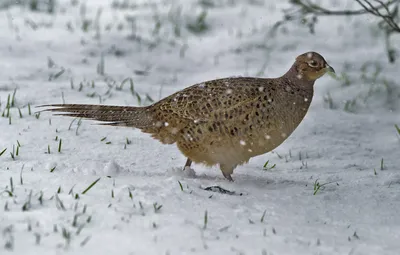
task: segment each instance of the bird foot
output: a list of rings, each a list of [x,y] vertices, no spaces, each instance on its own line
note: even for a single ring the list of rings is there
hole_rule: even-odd
[[[223,175],[228,181],[233,182],[234,182],[233,177],[232,179],[231,174],[227,174],[223,173]]]
[[[196,175],[196,173],[193,168],[190,168],[190,166],[185,166],[183,169],[183,175],[187,177],[195,177]]]

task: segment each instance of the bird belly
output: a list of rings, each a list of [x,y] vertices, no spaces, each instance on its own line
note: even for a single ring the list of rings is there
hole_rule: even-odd
[[[207,139],[207,141],[203,141],[200,143],[192,142],[178,142],[178,147],[182,153],[196,163],[202,163],[208,166],[211,166],[219,164],[230,165],[240,165],[248,162],[250,158],[267,153],[279,146],[287,137],[280,132],[276,131],[271,131],[267,133],[251,134],[247,136],[233,137],[227,137],[221,136]]]

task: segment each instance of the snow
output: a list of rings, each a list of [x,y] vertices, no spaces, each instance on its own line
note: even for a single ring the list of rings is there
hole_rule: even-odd
[[[304,26],[288,25],[272,36],[268,32],[272,25],[282,17],[282,11],[289,3],[270,0],[248,1],[221,1],[169,0],[124,1],[96,0],[78,1],[60,0],[55,15],[32,11],[17,4],[0,11],[0,115],[16,88],[14,107],[10,109],[11,118],[0,117],[0,152],[7,149],[0,159],[0,254],[60,254],[317,254],[399,254],[400,222],[400,138],[394,125],[399,123],[399,62],[387,64],[383,35],[376,27],[376,20],[366,16],[321,18],[316,26],[316,35],[310,35]],[[163,145],[137,130],[121,127],[99,126],[90,121],[78,121],[45,113],[35,116],[37,105],[55,103],[82,103],[118,105],[150,104],[149,98],[158,100],[190,85],[221,77],[255,76],[276,77],[287,71],[297,55],[309,51],[320,52],[336,71],[340,80],[327,75],[316,82],[315,93],[310,109],[302,123],[288,139],[273,152],[251,159],[249,163],[238,167],[233,174],[234,182],[228,182],[217,168],[193,164],[190,169],[181,170],[186,159],[174,145]],[[191,24],[206,9],[206,31],[195,33]],[[354,1],[335,1],[338,9],[356,7]],[[267,160],[276,167],[264,170],[263,166]],[[399,39],[393,36],[393,45],[400,45]],[[122,86],[125,78],[132,78],[133,83],[127,82]],[[90,24],[85,32],[82,25]]]
[[[116,162],[113,160],[111,160],[105,165],[104,170],[104,174],[108,176],[118,176],[121,171],[121,166]]]

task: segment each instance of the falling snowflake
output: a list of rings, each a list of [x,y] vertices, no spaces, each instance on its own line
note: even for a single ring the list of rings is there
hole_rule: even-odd
[[[258,88],[259,92],[260,92],[264,91],[264,87],[260,87]]]
[[[164,125],[164,126],[168,127],[166,126],[169,126],[169,123],[167,122],[165,122]]]
[[[302,77],[302,74],[298,74],[296,77],[299,79],[302,79],[303,75]]]
[[[200,88],[204,88],[205,87],[205,83],[202,83],[197,86]]]
[[[266,135],[265,137],[267,140],[271,139],[271,136],[270,135]]]
[[[287,134],[286,133],[282,133],[281,135],[283,138],[287,137]]]
[[[186,134],[187,138],[191,141],[193,141],[193,137],[189,134]]]
[[[232,93],[232,89],[227,89],[226,92],[226,94],[231,94]]]
[[[246,145],[246,142],[242,140],[240,140],[240,144],[243,146]]]
[[[313,56],[314,55],[310,52],[308,53],[307,54],[307,58],[311,59]]]
[[[308,98],[304,98],[304,101],[307,102],[308,100]]]

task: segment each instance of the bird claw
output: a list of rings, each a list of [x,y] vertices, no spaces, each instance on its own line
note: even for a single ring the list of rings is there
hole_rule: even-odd
[[[227,174],[223,173],[223,175],[228,181],[233,182],[234,182],[234,181],[230,174]]]

